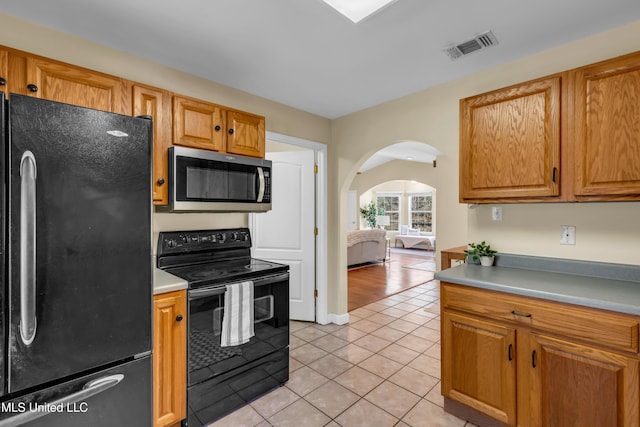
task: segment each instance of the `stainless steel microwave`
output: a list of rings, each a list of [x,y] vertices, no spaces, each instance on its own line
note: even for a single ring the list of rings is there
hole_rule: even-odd
[[[272,164],[269,160],[183,147],[170,147],[169,152],[169,207],[158,207],[160,211],[185,212],[209,211],[228,212],[264,212],[271,209],[271,200]]]

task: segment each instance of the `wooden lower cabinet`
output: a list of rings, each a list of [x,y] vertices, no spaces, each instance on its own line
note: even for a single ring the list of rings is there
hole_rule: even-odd
[[[638,352],[638,317],[489,291],[441,282],[442,302],[442,393],[445,398],[445,409],[480,426],[561,427],[565,426],[624,427],[640,425],[640,360]],[[545,313],[562,313],[567,319],[566,325],[576,325],[572,328],[544,330]],[[604,316],[613,336],[621,329],[627,329],[631,345],[610,338],[598,318]],[[583,320],[581,330],[578,322],[585,310],[592,310],[591,320]],[[603,336],[601,340],[594,336],[594,329]]]
[[[542,427],[551,426],[638,426],[640,421],[639,410],[639,360],[635,358],[596,348],[532,333],[529,339],[531,352],[526,352],[523,362],[528,365],[530,375],[522,391],[537,398],[529,400],[529,412],[521,415],[529,421],[520,425],[538,426]]]
[[[186,377],[187,373],[186,360],[186,299],[186,289],[157,295],[154,296],[153,392],[153,409],[154,427],[172,426],[186,418]]]
[[[516,418],[516,364],[514,358],[516,332],[514,328],[501,325],[497,323],[466,316],[445,312],[442,316],[442,334],[449,339],[443,340],[442,355],[442,393],[446,396],[488,415],[506,424],[514,425]]]

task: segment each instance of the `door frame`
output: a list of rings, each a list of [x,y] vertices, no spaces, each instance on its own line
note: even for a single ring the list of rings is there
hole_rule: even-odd
[[[327,243],[328,239],[327,226],[327,148],[326,144],[316,142],[269,131],[266,131],[266,140],[282,143],[313,150],[318,171],[315,175],[315,226],[318,231],[315,240],[316,250],[315,271],[315,275],[317,295],[315,303],[316,316],[316,322],[320,324],[329,324],[327,285]]]

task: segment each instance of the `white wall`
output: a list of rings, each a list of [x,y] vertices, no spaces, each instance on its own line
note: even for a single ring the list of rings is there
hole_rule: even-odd
[[[330,185],[334,200],[344,200],[344,194],[350,187],[360,164],[374,152],[399,140],[414,140],[423,141],[443,152],[429,180],[420,180],[438,189],[438,248],[455,247],[472,241],[485,239],[501,251],[546,256],[632,264],[640,265],[640,259],[636,247],[640,239],[640,203],[573,203],[505,205],[501,224],[490,221],[490,206],[480,206],[471,210],[458,202],[459,99],[635,51],[640,50],[640,21],[634,23],[485,71],[334,120],[331,162],[335,165],[335,178]],[[339,225],[344,224],[344,207],[333,206],[330,221],[339,226],[331,231],[329,252],[339,254],[328,282],[334,284],[333,310],[346,312],[346,297],[345,230]],[[577,226],[576,246],[559,246],[560,224]]]
[[[594,259],[639,265],[640,261],[636,247],[640,239],[640,203],[558,204],[526,204],[505,206],[503,223],[490,223],[490,206],[483,206],[471,210],[458,202],[458,99],[634,51],[640,50],[640,21],[604,33],[522,59],[331,121],[243,92],[77,38],[0,14],[0,43],[9,46],[199,98],[264,115],[268,131],[328,144],[328,253],[329,313],[347,313],[346,237],[346,194],[360,166],[372,153],[401,140],[423,141],[445,154],[438,158],[437,168],[420,169],[406,168],[391,179],[412,179],[411,174],[427,174],[426,179],[416,179],[438,189],[438,248],[458,246],[472,240],[485,239],[501,251],[580,259]],[[246,224],[246,214],[155,214],[154,229],[207,228],[242,225]],[[577,225],[577,243],[573,248],[558,245],[560,224]],[[464,59],[458,62],[463,68]]]
[[[135,81],[166,89],[178,93],[266,116],[266,130],[282,134],[325,143],[331,141],[330,120],[210,81],[72,36],[27,22],[4,14],[0,14],[0,44]],[[158,231],[208,229],[247,226],[247,213],[190,213],[186,214],[154,213],[153,220],[153,234],[154,250]]]

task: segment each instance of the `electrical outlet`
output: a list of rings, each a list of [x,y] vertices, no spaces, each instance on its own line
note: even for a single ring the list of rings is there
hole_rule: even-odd
[[[575,245],[576,230],[576,226],[568,226],[562,225],[561,228],[560,244],[563,245]]]
[[[495,221],[502,221],[502,207],[498,206],[493,206],[492,209],[492,220]]]

